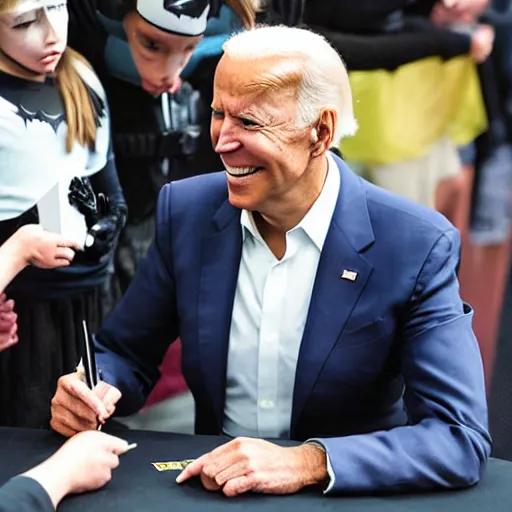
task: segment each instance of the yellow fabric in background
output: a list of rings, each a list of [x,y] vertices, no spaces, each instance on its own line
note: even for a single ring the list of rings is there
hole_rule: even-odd
[[[465,145],[473,140],[487,128],[487,118],[475,64],[469,57],[463,56],[444,61],[437,57],[420,60],[403,66],[392,72],[384,70],[349,72],[352,90],[355,115],[360,127],[355,136],[343,140],[340,148],[346,160],[373,165],[389,164],[422,156],[441,136],[448,135],[458,145]]]

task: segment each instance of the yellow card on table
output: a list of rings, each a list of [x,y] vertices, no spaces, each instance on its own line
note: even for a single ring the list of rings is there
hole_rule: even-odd
[[[159,471],[182,470],[192,462],[196,459],[187,459],[185,460],[179,461],[157,462],[153,462],[152,465]]]

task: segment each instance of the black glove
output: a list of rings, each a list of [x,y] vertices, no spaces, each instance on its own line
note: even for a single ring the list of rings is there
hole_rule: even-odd
[[[73,178],[70,184],[68,196],[70,204],[78,210],[85,217],[88,233],[85,243],[85,251],[77,255],[75,262],[79,263],[96,262],[104,255],[110,252],[113,247],[118,236],[126,222],[127,208],[123,203],[111,208],[107,197],[102,193],[96,195],[88,178]]]
[[[89,230],[85,245],[85,252],[92,256],[100,257],[110,252],[126,222],[127,210],[126,205],[117,205],[113,208],[109,209],[107,213],[99,217],[93,226]]]
[[[69,203],[81,213],[85,218],[87,227],[90,228],[96,222],[98,215],[98,204],[96,196],[88,178],[79,178],[75,177],[70,181],[68,196]]]

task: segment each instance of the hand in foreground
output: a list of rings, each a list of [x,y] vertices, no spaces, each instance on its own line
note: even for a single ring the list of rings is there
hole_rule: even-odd
[[[455,23],[475,23],[488,6],[490,0],[439,0],[434,6],[431,13],[431,19],[436,25],[443,26]]]
[[[489,0],[439,0],[435,5],[432,12],[434,18],[441,13],[441,17],[451,23],[456,22],[465,22],[469,23],[473,22],[485,11],[489,4]]]
[[[5,294],[0,294],[0,352],[12,346],[18,342],[17,329],[17,316],[13,309],[14,307],[14,300],[7,300]]]
[[[51,403],[51,412],[52,416],[50,424],[53,429],[63,435],[69,437],[79,432],[87,430],[96,430],[98,422],[103,423],[114,413],[115,407],[121,396],[121,392],[116,388],[102,381],[92,390],[83,382],[78,373],[72,373],[59,378],[57,389]]]
[[[480,25],[476,30],[472,37],[470,55],[476,63],[482,63],[488,58],[491,53],[493,48],[495,35],[494,28],[489,25]]]
[[[490,0],[442,0],[442,3],[447,7],[459,12],[465,12],[469,13],[474,16],[478,16],[482,14],[487,8],[489,6]]]
[[[127,451],[128,443],[121,439],[99,432],[94,431],[81,433],[67,441],[55,454],[38,466],[26,472],[24,476],[33,478],[43,486],[49,495],[55,507],[65,495],[72,493],[79,493],[96,489],[105,485],[111,478],[111,471],[119,465],[119,456]]]
[[[75,251],[82,249],[75,243],[58,234],[46,231],[39,225],[31,224],[22,226],[13,236],[18,242],[21,254],[23,254],[26,265],[32,264],[40,268],[47,269],[69,266],[75,255]]]
[[[237,438],[202,456],[187,466],[177,478],[177,483],[181,483],[194,476],[199,476],[205,488],[212,491],[222,490],[226,496],[235,496],[250,491],[271,494],[287,494],[294,493],[306,486],[320,483],[327,479],[326,453],[318,447],[307,444],[295,447],[281,447],[264,440],[248,438]]]

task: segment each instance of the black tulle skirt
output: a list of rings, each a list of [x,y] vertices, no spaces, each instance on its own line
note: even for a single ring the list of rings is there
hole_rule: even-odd
[[[11,426],[33,428],[48,428],[50,419],[50,404],[60,376],[74,371],[82,354],[82,319],[87,320],[90,331],[94,332],[100,327],[102,320],[102,310],[100,288],[70,297],[39,301],[33,301],[25,299],[15,299],[15,311],[18,315],[18,344],[0,354],[0,426]]]

